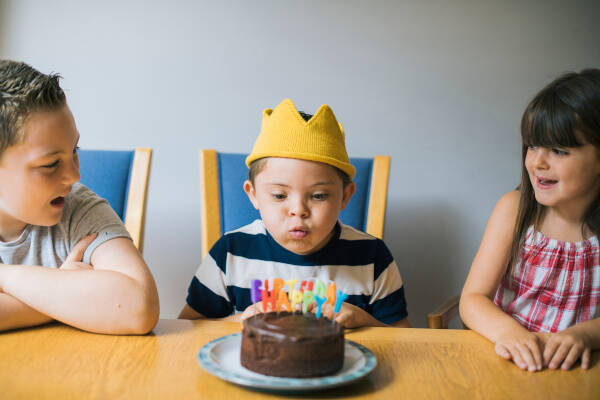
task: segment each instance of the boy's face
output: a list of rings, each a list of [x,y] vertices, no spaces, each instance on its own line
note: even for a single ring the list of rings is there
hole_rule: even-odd
[[[341,178],[332,167],[324,163],[286,158],[269,158],[263,169],[255,178],[254,187],[248,180],[244,184],[244,188],[255,208],[258,209],[268,231],[281,246],[297,254],[310,254],[324,247],[331,238],[340,211],[344,209],[355,190],[354,181],[344,188]]]
[[[72,115],[68,106],[56,110],[35,112],[29,115],[22,126],[24,137],[23,141],[6,149],[0,158],[0,239],[4,241],[14,240],[19,236],[27,224],[50,226],[57,224],[62,216],[66,196],[71,190],[72,185],[79,180],[79,161],[76,151],[79,135]]]

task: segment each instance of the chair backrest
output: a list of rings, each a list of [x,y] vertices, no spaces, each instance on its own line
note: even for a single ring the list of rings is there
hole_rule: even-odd
[[[81,182],[101,197],[107,200],[111,206],[124,223],[133,240],[134,244],[141,252],[143,248],[143,233],[145,218],[145,205],[152,150],[148,148],[137,148],[133,151],[99,150],[79,150]]]
[[[204,257],[222,234],[245,225],[260,217],[258,211],[254,208],[243,190],[243,182],[247,179],[248,169],[245,163],[246,154],[219,153],[214,150],[201,149],[200,154],[202,233],[202,256]],[[357,188],[346,208],[340,214],[340,221],[382,239],[384,223],[390,162],[390,156],[376,156],[372,158],[351,158],[351,163],[356,167],[356,174],[354,178]]]

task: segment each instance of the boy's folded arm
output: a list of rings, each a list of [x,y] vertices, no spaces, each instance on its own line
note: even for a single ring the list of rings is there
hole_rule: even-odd
[[[5,293],[0,293],[0,331],[22,328],[44,324],[52,321],[53,319],[35,310],[12,296]]]
[[[159,304],[157,290],[151,274],[141,256],[130,239],[116,238],[103,243],[94,250],[91,259],[93,269],[65,270],[33,266],[12,266],[6,265],[0,269],[0,289],[25,303],[36,310],[64,323],[92,332],[114,334],[141,334],[149,332],[156,324],[159,314]]]

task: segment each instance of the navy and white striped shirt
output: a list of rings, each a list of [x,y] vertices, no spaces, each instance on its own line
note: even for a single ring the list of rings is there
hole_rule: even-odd
[[[397,266],[390,252],[383,241],[339,222],[336,224],[334,237],[325,247],[310,255],[298,255],[280,246],[267,231],[262,220],[256,221],[239,229],[227,233],[218,240],[197,270],[188,290],[187,304],[204,316],[210,318],[226,317],[236,312],[242,312],[251,304],[250,287],[252,279],[278,278],[306,280],[317,278],[324,282],[334,281],[338,289],[350,296],[345,301],[365,310],[379,321],[390,324],[408,317],[402,280]]]

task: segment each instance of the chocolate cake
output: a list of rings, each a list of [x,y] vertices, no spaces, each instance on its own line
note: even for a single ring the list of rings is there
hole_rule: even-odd
[[[243,321],[243,326],[241,346],[241,365],[250,370],[261,374],[273,376],[305,378],[330,375],[335,373],[342,368],[344,357],[344,335],[342,326],[324,317],[318,318],[312,313],[303,314],[299,313],[282,312],[278,313],[271,312],[264,314],[258,314]]]

